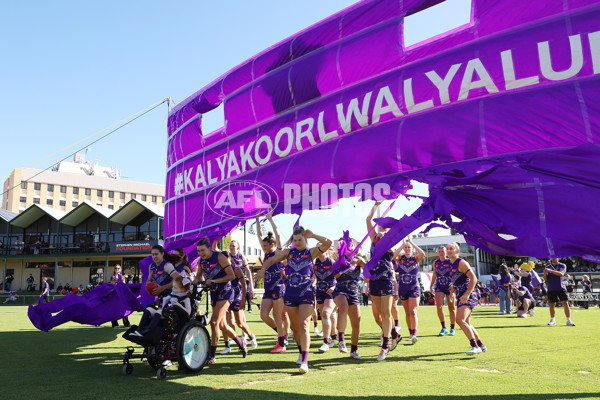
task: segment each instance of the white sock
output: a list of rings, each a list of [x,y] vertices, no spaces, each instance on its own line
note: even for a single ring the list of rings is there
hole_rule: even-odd
[[[572,322],[570,317],[568,317],[567,320],[567,322]]]
[[[552,316],[550,321],[553,322],[555,321],[555,318],[553,317]]]

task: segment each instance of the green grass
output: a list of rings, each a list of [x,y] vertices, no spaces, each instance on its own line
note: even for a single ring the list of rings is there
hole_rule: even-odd
[[[558,327],[547,327],[548,308],[538,308],[535,318],[519,319],[514,316],[497,316],[498,307],[479,307],[472,319],[490,351],[476,356],[465,355],[469,343],[459,329],[455,337],[437,337],[440,328],[434,307],[420,307],[419,342],[413,346],[404,342],[383,362],[377,363],[379,334],[369,308],[362,308],[361,339],[359,351],[364,360],[355,361],[333,349],[325,354],[317,354],[320,341],[314,334],[309,359],[310,373],[299,376],[295,363],[297,351],[274,355],[268,354],[274,343],[274,333],[260,321],[257,312],[248,315],[251,327],[257,335],[260,345],[243,360],[237,351],[227,356],[218,356],[218,363],[194,375],[178,371],[176,367],[170,367],[167,380],[157,381],[154,371],[146,364],[135,360],[133,376],[124,376],[121,369],[124,349],[129,343],[120,337],[124,329],[112,329],[108,323],[98,328],[69,323],[46,333],[35,330],[28,319],[26,306],[5,306],[0,308],[0,342],[3,346],[0,379],[4,399],[92,398],[103,399],[221,399],[240,400],[276,398],[297,399],[431,399],[461,400],[532,399],[600,399],[600,310],[595,307],[572,314],[577,327],[566,327],[562,309],[557,314]],[[137,323],[140,314],[130,319]]]

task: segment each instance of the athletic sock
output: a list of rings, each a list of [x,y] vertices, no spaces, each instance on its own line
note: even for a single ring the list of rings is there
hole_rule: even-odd
[[[217,346],[211,346],[210,351],[209,359],[215,358],[215,357]]]
[[[392,339],[396,339],[399,336],[395,329],[392,329],[391,331],[391,335]]]
[[[249,336],[250,340],[255,340],[255,336],[256,335],[252,334]]]
[[[324,343],[329,345],[330,344],[332,340],[329,338],[324,338]]]
[[[301,355],[302,353],[302,348],[300,344],[297,344],[298,350]]]
[[[412,337],[414,335],[414,331],[416,330],[413,329],[409,329],[409,333]]]
[[[483,342],[479,339],[480,340],[476,340],[477,346],[480,347],[484,347],[484,346]]]
[[[451,324],[450,326],[452,331],[453,330],[455,329],[455,324]]]
[[[314,322],[314,327],[317,328],[318,327],[318,323],[316,322]]]
[[[382,349],[388,349],[389,347],[389,339],[388,337],[384,337],[383,340],[382,347],[381,345]]]
[[[302,363],[307,363],[308,359],[308,351],[301,351],[300,353],[302,356]]]
[[[234,339],[235,342],[240,348],[243,347],[243,342],[237,335]]]
[[[356,352],[358,348],[358,345],[351,344],[351,352]]]
[[[339,341],[341,342],[345,342],[345,334],[344,332],[340,332],[338,333],[339,337]]]
[[[442,329],[446,329],[446,325],[445,321],[441,321],[441,323]]]
[[[397,327],[399,326],[399,320],[395,319],[394,322],[394,326]]]
[[[470,343],[471,347],[478,347],[477,343],[475,339],[470,339]]]
[[[225,347],[228,348],[230,347],[229,340],[226,339],[225,342]]]
[[[283,336],[279,336],[278,339],[278,344],[280,347],[284,347],[285,345],[284,337]]]
[[[417,336],[417,329],[415,329],[417,328],[413,329],[413,335],[416,336]]]
[[[337,340],[337,334],[333,334],[332,336],[331,334],[331,339],[333,340]]]
[[[286,332],[283,337],[284,337],[284,340],[287,341],[288,339],[288,333]]]

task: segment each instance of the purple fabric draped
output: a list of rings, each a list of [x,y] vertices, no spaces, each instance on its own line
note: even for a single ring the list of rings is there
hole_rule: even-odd
[[[367,0],[340,12],[279,43],[235,67],[175,107],[169,115],[165,223],[166,249],[189,248],[202,236],[221,237],[268,205],[276,212],[302,213],[303,209],[326,208],[343,197],[366,199],[390,199],[405,194],[413,179],[430,185],[430,198],[412,215],[382,222],[391,228],[378,245],[366,271],[385,251],[425,224],[442,223],[464,234],[468,243],[495,254],[559,257],[577,255],[590,258],[600,256],[600,241],[593,231],[597,215],[600,115],[600,2],[592,0],[502,1],[473,0],[471,22],[450,32],[409,47],[403,40],[403,18],[439,2],[423,0]],[[202,116],[223,103],[226,126],[211,133],[202,132]],[[363,192],[356,184],[385,184],[391,190],[379,194]],[[349,185],[353,188],[332,196],[327,184]],[[304,188],[299,196],[289,187]],[[303,185],[314,187],[308,195]]]
[[[343,231],[343,236],[338,240],[338,244],[337,248],[338,256],[336,260],[333,265],[332,270],[334,275],[346,271],[350,266],[351,256],[353,252],[354,248],[353,242],[350,236],[349,231]],[[351,253],[348,255],[345,253]]]
[[[142,311],[143,307],[140,303],[140,292],[141,284],[127,284],[121,283],[115,284],[105,283],[82,295],[68,293],[62,298],[54,300],[46,304],[30,305],[28,311],[28,316],[33,325],[40,330],[47,332],[57,326],[70,321],[96,326],[111,321],[120,319],[130,314],[134,311]]]

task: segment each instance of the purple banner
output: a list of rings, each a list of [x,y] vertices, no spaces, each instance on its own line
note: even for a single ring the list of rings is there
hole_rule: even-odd
[[[485,170],[502,181],[509,175],[497,176],[495,163],[525,162],[526,157],[501,158],[509,154],[520,154],[598,144],[600,91],[600,4],[591,0],[528,2],[509,0],[494,2],[473,0],[471,22],[442,36],[406,48],[403,39],[403,18],[440,1],[366,1],[345,10],[276,45],[236,67],[174,108],[168,119],[169,134],[165,236],[168,249],[188,246],[206,233],[215,237],[225,235],[239,223],[272,205],[276,212],[301,213],[304,208],[324,208],[344,197],[359,196],[363,199],[393,198],[405,192],[411,179],[429,183],[435,198],[414,215],[385,242],[397,243],[410,225],[413,229],[463,208],[462,215],[469,218],[481,205],[452,195],[475,192],[477,185],[445,192],[446,178],[436,173],[457,174],[474,179]],[[526,251],[504,244],[497,235],[490,239],[478,221],[493,233],[516,234],[516,227],[490,226],[481,220],[465,218],[459,227],[471,241],[496,252],[501,250]],[[213,133],[202,134],[201,115],[224,103],[226,125]],[[576,246],[562,253],[547,245],[547,232],[541,231],[541,242],[527,242],[537,254],[564,254],[584,251]],[[525,181],[534,174],[522,167],[513,179]],[[530,209],[520,213],[538,222],[539,210]],[[596,158],[595,152],[586,147],[577,154]],[[580,195],[587,199],[591,188],[583,184]],[[563,163],[560,175],[573,167]],[[505,215],[498,211],[497,219],[506,220]],[[388,189],[377,190],[377,183]],[[546,174],[542,180],[553,182]]]

